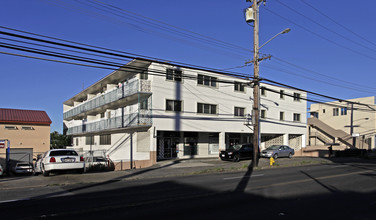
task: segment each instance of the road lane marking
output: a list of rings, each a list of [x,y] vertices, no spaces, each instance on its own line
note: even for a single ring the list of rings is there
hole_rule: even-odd
[[[245,177],[249,177],[247,178],[252,177],[264,176],[264,174],[257,174],[255,175],[247,176],[243,176],[231,177],[223,178],[223,180],[240,179]]]
[[[17,202],[22,201],[26,201],[31,199],[29,198],[23,198],[25,199],[20,199],[10,200],[6,200],[0,201],[0,204],[3,203]]]
[[[350,165],[339,165],[335,166],[331,167],[331,168],[335,168],[348,166]]]

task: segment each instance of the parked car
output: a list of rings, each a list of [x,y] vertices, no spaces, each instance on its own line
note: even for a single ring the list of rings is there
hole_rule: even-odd
[[[0,177],[2,177],[4,173],[4,171],[1,164],[0,165]]]
[[[290,148],[289,146],[283,145],[272,145],[261,152],[261,156],[269,158],[272,157],[275,159],[276,159],[279,157],[287,157],[292,158],[295,152],[294,153],[294,149]]]
[[[16,163],[12,166],[11,167],[12,172],[15,174],[32,174],[33,172],[33,168],[32,164],[31,164],[27,162],[18,162]]]
[[[75,171],[78,173],[83,173],[85,168],[85,163],[83,157],[78,155],[76,151],[72,149],[54,149],[48,151],[36,161],[34,167],[34,171],[35,175],[41,173],[45,176],[49,176],[50,172],[69,171]]]
[[[235,162],[237,162],[243,159],[252,159],[253,157],[253,145],[251,144],[236,144],[232,146],[231,146],[227,149],[219,153],[219,156],[221,160],[231,160]]]

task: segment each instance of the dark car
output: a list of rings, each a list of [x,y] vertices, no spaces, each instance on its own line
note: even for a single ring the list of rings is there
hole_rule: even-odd
[[[227,149],[219,153],[219,156],[221,160],[231,160],[235,162],[237,162],[241,160],[242,159],[252,159],[253,157],[253,145],[251,144],[236,144],[232,146],[231,146]]]

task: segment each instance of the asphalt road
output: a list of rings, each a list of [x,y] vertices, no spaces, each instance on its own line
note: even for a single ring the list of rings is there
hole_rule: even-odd
[[[8,189],[8,194],[2,190],[1,195],[17,199],[13,201],[1,198],[0,209],[1,219],[31,219],[44,218],[73,219],[107,219],[111,218],[160,219],[228,219],[232,218],[263,219],[283,218],[288,219],[376,219],[376,165],[372,163],[334,163],[328,164],[260,170],[249,170],[233,172],[170,177],[133,180],[118,178],[101,182],[69,185],[46,186],[27,189]]]

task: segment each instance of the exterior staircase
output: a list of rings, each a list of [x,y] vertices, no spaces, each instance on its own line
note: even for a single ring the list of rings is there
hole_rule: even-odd
[[[312,134],[322,141],[323,142],[327,144],[340,142],[340,143],[345,145],[350,148],[354,148],[352,145],[352,136],[342,130],[332,128],[332,127],[326,124],[317,118],[313,117],[310,118],[308,118],[307,123],[310,126],[315,128],[315,129],[320,132],[315,132],[311,134],[308,134],[311,136]],[[360,146],[361,142],[357,140],[357,146]],[[333,141],[328,143],[328,138]],[[335,141],[338,140],[338,142]]]

